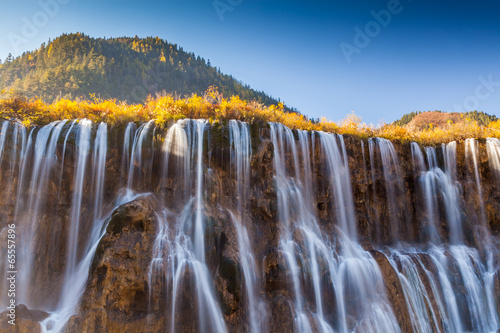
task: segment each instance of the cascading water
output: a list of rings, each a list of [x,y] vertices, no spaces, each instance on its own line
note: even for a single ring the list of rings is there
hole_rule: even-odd
[[[65,162],[66,149],[68,141],[73,129],[77,123],[78,122],[77,120],[73,120],[69,128],[66,133],[64,140],[62,152],[61,163],[63,166]],[[58,186],[59,199],[61,199],[60,195],[61,193],[61,187],[63,180],[63,173],[64,169],[65,168],[61,167],[59,179]],[[62,200],[58,200],[59,204]]]
[[[13,122],[10,142],[12,146],[10,172],[18,163],[17,186],[10,186],[18,192],[10,194],[16,201],[13,217],[16,226],[20,244],[28,244],[32,246],[19,246],[18,259],[17,302],[31,307],[46,310],[50,315],[41,325],[43,331],[61,331],[66,322],[75,311],[87,280],[88,268],[99,239],[102,234],[102,223],[98,223],[102,213],[102,198],[107,146],[107,124],[99,124],[96,135],[91,179],[95,180],[93,194],[93,207],[88,207],[83,201],[84,186],[90,148],[92,123],[87,120],[69,122],[65,120],[52,123],[40,129],[31,130],[28,138],[25,127]],[[76,145],[78,152],[76,159],[74,182],[68,236],[66,244],[67,253],[64,257],[65,263],[58,267],[58,261],[54,258],[54,271],[61,267],[65,268],[54,273],[62,276],[62,286],[45,295],[40,293],[54,272],[45,269],[46,259],[42,255],[50,253],[52,243],[56,248],[66,241],[58,237],[56,227],[50,234],[43,230],[47,228],[46,224],[47,209],[63,199],[61,186],[65,164],[66,146],[73,128],[77,128],[78,141]],[[92,225],[81,225],[83,204],[93,212],[91,217],[87,216]],[[61,153],[58,148],[60,143],[64,145]],[[46,249],[38,251],[42,245]]]
[[[163,129],[152,121],[136,126],[133,122],[116,131],[104,123],[94,124],[88,120],[62,120],[28,130],[19,122],[3,121],[0,126],[1,241],[5,243],[8,223],[16,223],[18,247],[17,303],[47,313],[39,322],[43,333],[85,330],[79,325],[104,312],[110,326],[117,319],[104,300],[97,308],[89,310],[81,304],[94,302],[84,298],[107,274],[93,269],[102,258],[95,254],[104,237],[109,237],[108,223],[121,207],[135,201],[147,202],[154,212],[149,267],[140,267],[146,272],[145,293],[127,299],[137,310],[137,318],[121,317],[134,322],[133,329],[108,329],[131,331],[265,332],[285,324],[287,319],[276,315],[289,312],[294,332],[493,332],[500,329],[498,295],[499,291],[498,236],[495,226],[496,193],[500,188],[500,139],[455,141],[438,148],[409,144],[407,157],[390,141],[376,138],[368,140],[368,151],[365,155],[365,142],[332,134],[294,130],[273,122],[256,137],[250,135],[250,125],[232,119],[226,124],[209,125],[206,120],[180,120]],[[285,273],[275,277],[263,258],[277,252],[278,267]],[[5,280],[0,284],[3,307],[8,303]],[[2,277],[6,277],[6,262],[0,263]],[[0,247],[0,256],[7,258],[6,248]],[[130,260],[128,249],[118,254]],[[272,145],[270,156],[264,148]],[[356,152],[362,161],[356,165]],[[268,191],[262,189],[274,180]],[[131,229],[125,220],[123,230]],[[275,294],[275,283],[282,283]],[[364,170],[352,170],[360,164]]]
[[[159,280],[158,275],[163,275],[165,283],[171,286],[171,290],[166,296],[171,298],[171,316],[170,331],[175,332],[177,326],[178,292],[182,285],[189,282],[185,280],[190,273],[193,282],[192,287],[196,290],[197,310],[199,323],[198,330],[202,332],[226,332],[225,323],[213,291],[213,282],[206,264],[205,247],[204,199],[203,182],[203,145],[206,122],[201,120],[182,120],[168,130],[163,150],[166,155],[165,164],[171,163],[171,157],[176,157],[178,163],[186,163],[183,168],[185,180],[180,184],[187,184],[194,189],[194,195],[184,203],[184,207],[175,218],[175,225],[170,226],[167,218],[169,211],[164,211],[159,230],[153,249],[153,258],[150,269],[150,284],[152,289]],[[166,172],[165,177],[176,177],[168,174],[169,168],[167,164],[164,168]],[[191,175],[191,169],[194,173],[194,179]]]
[[[466,161],[470,163],[469,159],[471,159],[473,167],[475,180],[477,189],[477,197],[479,204],[479,212],[478,217],[480,224],[484,224],[486,219],[485,215],[483,194],[482,192],[481,183],[478,163],[479,165],[478,146],[477,140],[473,139],[465,139],[465,151]]]
[[[128,175],[127,188],[132,190],[133,186],[134,180],[140,184],[146,181],[144,171],[140,168],[144,166],[142,162],[143,156],[143,148],[144,144],[149,132],[153,126],[154,120],[152,120],[138,127],[133,140],[133,143],[130,154],[130,162],[128,165]],[[133,126],[127,126],[124,143],[124,158],[128,152],[129,136]]]
[[[37,270],[34,264],[35,244],[35,237],[39,228],[38,221],[40,218],[40,209],[47,204],[45,194],[47,187],[50,174],[57,159],[55,155],[57,143],[60,134],[66,121],[62,121],[52,123],[40,129],[36,135],[36,140],[34,145],[33,160],[33,167],[29,184],[29,189],[27,196],[26,206],[22,206],[25,200],[20,200],[16,203],[21,207],[16,207],[16,213],[26,210],[20,217],[17,213],[14,220],[23,219],[19,226],[20,234],[20,244],[29,244],[21,249],[19,256],[19,282],[20,288],[19,298],[22,303],[35,306],[43,306],[43,300],[38,300],[34,299],[32,294],[35,288],[35,284],[33,280],[34,275],[32,272]],[[21,191],[24,185],[20,183]],[[23,178],[20,182],[24,182]]]
[[[436,244],[440,243],[441,238],[439,229],[440,223],[439,216],[440,206],[444,207],[446,220],[450,235],[449,242],[456,244],[462,242],[463,229],[459,198],[459,190],[454,181],[454,176],[448,171],[444,171],[437,166],[437,162],[436,151],[434,147],[426,147],[428,171],[424,170],[421,171],[419,180],[425,205],[423,210],[426,214],[427,220],[424,225],[422,238]],[[455,170],[456,160],[454,159],[456,146],[452,144],[447,147],[443,146],[443,155],[447,157],[448,170]],[[421,168],[422,164],[417,167]]]
[[[82,219],[82,211],[84,191],[84,186],[91,146],[91,138],[92,122],[88,120],[81,120],[78,125],[78,137],[75,180],[74,190],[68,237],[68,255],[66,259],[62,293],[56,309],[50,312],[50,316],[41,323],[43,332],[58,332],[62,330],[69,319],[75,312],[82,295],[87,281],[89,268],[99,241],[103,235],[103,225],[107,219],[102,219],[102,210],[103,192],[107,151],[107,126],[104,122],[98,126],[95,138],[91,172],[92,178],[95,182],[91,191],[93,193],[92,208],[93,214],[86,217],[85,224],[89,224],[89,236],[85,237]],[[83,247],[84,251],[79,252]]]
[[[276,175],[275,178],[277,190],[278,204],[278,217],[282,225],[282,232],[280,244],[285,256],[291,274],[295,297],[295,320],[297,324],[297,330],[303,332],[308,332],[312,331],[310,322],[304,310],[299,272],[296,256],[296,245],[292,238],[291,219],[292,212],[291,211],[292,207],[298,208],[296,214],[300,214],[297,218],[298,223],[306,223],[310,221],[310,208],[303,203],[304,197],[298,193],[303,189],[299,188],[302,184],[295,183],[300,181],[299,174],[298,155],[296,149],[295,141],[291,130],[279,124],[270,124],[271,128],[271,137],[274,147],[274,163]],[[291,150],[295,175],[296,178],[291,177],[287,177],[287,172],[285,158],[285,150]],[[318,308],[319,316],[319,320],[327,330],[331,330],[322,317],[321,300],[317,298],[316,303],[321,305]],[[317,268],[311,272],[317,277]],[[316,255],[315,248],[312,256]],[[321,295],[317,290],[316,296]],[[318,282],[315,288],[319,288]],[[314,259],[313,264],[317,263]]]
[[[397,270],[399,265],[401,268],[398,274],[404,293],[405,299],[410,315],[412,326],[415,332],[441,332],[442,330],[435,311],[430,297],[426,289],[424,282],[420,276],[421,274],[419,269],[421,269],[419,261],[415,262],[412,260],[418,260],[418,257],[397,252],[396,250],[391,250],[387,257],[391,265]],[[440,309],[444,307],[439,301]]]
[[[77,148],[77,166],[75,176],[75,188],[73,192],[72,207],[70,218],[70,228],[68,240],[68,256],[66,268],[66,281],[75,269],[78,261],[77,245],[80,228],[81,218],[81,213],[84,181],[87,170],[87,161],[90,149],[91,125],[93,124],[87,120],[83,120],[79,125],[80,127]]]
[[[252,153],[250,131],[248,124],[233,120],[229,121],[229,131],[231,151],[231,169],[235,172],[237,200],[237,214],[229,213],[236,229],[239,249],[239,256],[245,281],[245,287],[246,291],[250,332],[262,332],[263,328],[262,319],[264,306],[261,301],[258,295],[258,290],[257,265],[253,253],[251,243],[245,223],[248,223],[247,204],[248,193],[247,192],[250,185],[250,162]]]
[[[5,142],[7,138],[7,131],[9,126],[9,122],[7,121],[3,121],[1,129],[0,148],[0,158],[3,154],[4,146],[5,146]]]
[[[349,166],[343,137],[324,133],[320,133],[321,145],[327,161],[327,170],[330,170],[330,182],[334,191],[335,211],[340,232],[338,239],[340,247],[339,257],[337,261],[339,278],[335,280],[340,282],[340,287],[336,285],[337,293],[343,293],[342,300],[346,303],[338,306],[345,309],[354,305],[347,304],[348,299],[357,299],[363,300],[353,306],[357,308],[357,314],[350,313],[355,319],[355,326],[349,328],[346,324],[341,327],[342,332],[346,327],[349,331],[382,332],[399,332],[400,329],[387,299],[383,285],[383,279],[376,262],[369,253],[363,250],[357,242],[356,220],[350,180]],[[347,315],[346,310],[342,310]]]
[[[414,171],[417,177],[419,176],[422,171],[423,173],[426,169],[425,160],[424,156],[420,147],[416,142],[412,142],[411,145],[412,162],[414,169]]]
[[[9,163],[6,174],[8,181],[2,192],[3,201],[12,207],[16,201],[16,189],[13,184],[16,176],[16,162],[18,158],[22,159],[24,155],[24,148],[26,145],[26,131],[25,127],[18,123],[13,123],[11,127],[8,121],[4,121],[0,130],[0,164],[5,150],[7,150],[6,154],[10,154],[8,159]],[[7,299],[8,281],[8,271],[12,271],[12,269],[8,269],[8,260],[4,260],[0,262],[0,267],[2,274],[2,280],[0,292],[0,304],[7,304]],[[7,209],[3,209],[0,215],[1,228],[0,238],[6,240],[8,233],[6,225],[9,223],[7,215],[12,214],[12,208]],[[12,141],[10,152],[6,147],[6,143],[9,127],[11,128]],[[0,248],[0,254],[5,258],[8,253],[8,249]],[[19,145],[19,135],[21,137],[20,148]]]
[[[130,146],[131,140],[135,139],[134,138],[135,128],[136,127],[135,123],[128,123],[126,128],[125,131],[124,138],[122,155],[121,170],[121,178],[126,178],[128,183],[128,176],[130,168],[130,161],[131,157]]]
[[[500,183],[500,139],[492,138],[488,138],[486,142],[487,151],[489,163],[490,163],[490,167],[493,172],[494,173],[498,183]]]
[[[282,225],[281,248],[285,256],[288,268],[291,273],[295,296],[295,319],[298,331],[303,332],[312,331],[314,327],[323,332],[331,332],[335,331],[398,332],[399,328],[385,295],[382,277],[374,259],[356,243],[355,215],[353,206],[348,163],[343,138],[324,133],[314,134],[298,131],[300,154],[296,144],[292,131],[282,125],[272,123],[271,128],[271,138],[275,151],[275,166],[278,197],[278,217]],[[325,156],[327,175],[331,187],[334,192],[334,213],[338,227],[336,236],[322,232],[312,205],[313,194],[312,178],[309,148],[316,135],[319,136],[322,151]],[[329,322],[324,313],[334,310],[325,308],[323,290],[333,288],[335,296],[336,322]],[[307,301],[302,286],[309,283],[313,285],[315,310],[306,307]],[[325,287],[321,273],[325,269],[329,281]],[[348,300],[364,300],[355,304],[348,304]],[[291,169],[287,168],[286,158],[291,161]],[[357,309],[356,313],[352,312],[350,306]]]
[[[407,246],[386,249],[385,253],[391,265],[398,274],[404,293],[414,332],[492,332],[499,328],[498,316],[494,296],[494,287],[492,283],[494,273],[491,254],[485,265],[477,250],[464,245],[463,213],[460,198],[460,189],[457,183],[456,166],[456,141],[442,147],[445,171],[438,167],[436,150],[430,146],[426,148],[428,170],[424,170],[423,155],[419,154],[420,149],[416,144],[412,144],[412,148],[414,168],[419,176],[425,203],[423,208],[428,220],[423,222],[426,238],[431,242],[428,248],[414,248]],[[438,232],[440,206],[443,207],[450,236],[450,245],[442,244]],[[472,141],[465,145],[475,145]],[[476,182],[480,178],[476,172]],[[492,247],[486,247],[491,251]]]
[[[374,203],[377,202],[377,192],[376,169],[375,164],[376,160],[375,158],[376,148],[376,144],[375,140],[368,140],[368,146],[370,161],[370,168],[372,191],[372,200]],[[381,240],[381,232],[380,213],[379,205],[372,205],[373,209],[373,214],[374,216],[373,223],[375,226],[375,232],[373,236],[377,242]]]
[[[376,154],[374,150],[378,150],[378,155],[383,174],[383,178],[385,185],[385,198],[387,205],[387,214],[388,224],[385,229],[390,235],[390,240],[394,242],[404,236],[402,228],[407,225],[409,220],[408,215],[405,189],[402,178],[402,172],[399,164],[397,155],[393,145],[389,140],[381,138],[371,138],[369,142],[370,155],[373,163]],[[375,182],[375,178],[373,178],[374,193],[376,193]],[[372,164],[372,174],[376,173]],[[382,221],[382,217],[378,217],[378,221]]]

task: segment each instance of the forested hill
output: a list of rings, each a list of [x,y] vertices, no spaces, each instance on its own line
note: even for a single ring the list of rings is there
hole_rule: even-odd
[[[394,122],[393,125],[404,126],[412,126],[421,129],[431,127],[440,127],[451,124],[458,124],[467,121],[474,121],[483,126],[488,126],[490,123],[499,120],[496,116],[487,114],[487,113],[480,111],[473,111],[460,113],[456,112],[428,111],[424,112],[417,111],[406,114],[400,119]]]
[[[114,38],[110,39],[92,38],[80,33],[63,35],[34,51],[25,53],[20,57],[13,59],[9,56],[0,66],[0,91],[13,91],[29,97],[39,97],[49,103],[60,97],[72,99],[82,97],[87,99],[91,93],[103,99],[114,99],[136,103],[144,101],[147,96],[165,92],[182,96],[194,93],[201,94],[211,86],[217,86],[220,92],[227,96],[238,95],[245,100],[255,100],[266,105],[278,104],[278,101],[262,92],[256,91],[241,83],[231,76],[223,74],[208,61],[192,53],[185,52],[181,47],[158,38]]]

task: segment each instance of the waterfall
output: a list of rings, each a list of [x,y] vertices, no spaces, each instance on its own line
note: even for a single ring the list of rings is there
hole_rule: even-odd
[[[411,144],[412,164],[413,162],[414,171],[417,177],[421,174],[420,173],[426,170],[425,160],[424,156],[420,147],[416,142],[412,142]]]
[[[106,162],[107,150],[107,126],[105,123],[101,123],[98,127],[95,141],[93,157],[92,177],[95,181],[94,188],[95,197],[94,198],[94,212],[93,221],[97,221],[101,218],[102,212],[102,208],[104,185],[105,166]]]
[[[342,136],[335,136],[321,132],[319,133],[324,154],[325,154],[329,172],[330,182],[335,191],[334,194],[336,204],[334,213],[337,219],[337,223],[341,231],[351,240],[356,241],[356,220],[354,210],[354,206],[350,180],[349,166],[347,160],[347,155]]]
[[[7,136],[7,131],[9,126],[9,122],[7,121],[3,121],[2,124],[0,135],[0,158],[2,157],[4,149],[5,143]]]
[[[8,182],[7,187],[3,189],[3,195],[6,201],[10,203],[14,203],[12,198],[15,198],[16,194],[13,190],[13,185],[19,147],[18,146],[19,136],[21,136],[21,148],[20,157],[24,156],[23,148],[25,147],[26,139],[26,129],[21,123],[15,122],[10,126],[11,130],[11,143],[10,151],[6,153],[10,154],[9,163],[9,167],[7,172]],[[5,143],[7,136],[7,131],[8,127],[4,129],[5,124],[8,124],[8,122],[4,122],[2,126],[2,130],[3,134],[0,140],[0,162],[2,159],[3,152],[5,148]]]
[[[275,178],[276,182],[278,202],[278,216],[283,228],[280,243],[280,245],[285,255],[290,272],[291,272],[295,298],[295,319],[297,326],[297,330],[303,332],[308,332],[312,331],[310,322],[304,310],[301,287],[300,283],[299,270],[296,257],[295,244],[292,238],[291,221],[292,207],[296,207],[297,211],[292,213],[301,214],[297,216],[298,223],[306,224],[312,219],[310,208],[305,206],[303,201],[304,197],[300,195],[299,183],[300,179],[288,178],[285,163],[285,150],[291,151],[294,170],[296,176],[299,175],[298,156],[294,138],[291,130],[280,124],[271,123],[271,137],[274,147],[274,165],[276,174]],[[320,305],[319,309],[321,312],[321,300],[316,299],[316,303]],[[316,255],[314,247],[308,246],[313,249],[312,256]],[[319,320],[324,322],[324,320],[319,312]],[[308,159],[307,156],[303,163],[307,163]],[[317,276],[317,268],[313,273]],[[317,290],[316,295],[322,295]],[[330,329],[325,322],[326,329]],[[308,230],[304,230],[307,236]]]
[[[247,230],[234,214],[230,213],[231,217],[236,229],[238,241],[240,262],[244,274],[246,294],[248,299],[247,303],[249,315],[250,331],[253,332],[262,332],[262,323],[259,316],[263,316],[260,310],[260,301],[257,295],[257,279],[255,258],[252,253],[251,242]]]
[[[488,157],[489,162],[491,170],[492,170],[497,180],[497,183],[500,183],[500,139],[492,138],[487,138],[486,144]]]
[[[121,171],[121,177],[128,180],[128,176],[130,171],[130,163],[131,159],[130,144],[132,139],[133,141],[136,128],[135,123],[129,122],[126,127],[124,137],[122,154]]]
[[[73,129],[77,123],[78,122],[77,120],[73,120],[69,128],[66,133],[64,140],[62,154],[61,161],[61,165],[64,166],[65,161],[66,149],[68,140],[71,134]],[[58,187],[59,198],[58,202],[61,202],[60,198],[62,181],[63,181],[63,175],[64,167],[61,167],[59,178]]]
[[[196,292],[198,301],[198,313],[200,326],[199,328],[200,332],[205,332],[208,327],[203,326],[205,323],[210,324],[211,329],[218,332],[225,332],[226,330],[223,318],[213,292],[211,278],[206,265],[204,236],[203,199],[203,138],[206,122],[201,120],[187,122],[188,132],[188,137],[191,141],[189,145],[191,152],[196,152],[195,173],[195,196],[187,203],[186,208],[194,205],[194,216],[187,212],[183,212],[180,217],[175,240],[175,250],[174,254],[178,266],[173,268],[174,276],[172,298],[172,331],[175,331],[176,300],[178,288],[182,281],[183,274],[188,266],[192,270],[195,277]],[[192,236],[184,234],[185,224],[194,224]]]
[[[388,249],[385,254],[393,267],[397,272],[403,289],[413,328],[417,332],[443,331],[448,332],[489,332],[498,329],[498,321],[494,301],[492,302],[493,291],[488,285],[488,270],[481,262],[477,250],[469,248],[463,245],[455,245],[447,249],[440,246],[434,246],[426,251],[408,248],[400,249]],[[421,258],[428,258],[424,263]],[[426,285],[430,285],[430,289],[427,289]]]
[[[20,233],[19,237],[22,244],[29,244],[19,249],[19,277],[18,281],[20,290],[19,297],[20,302],[32,306],[40,306],[39,302],[43,302],[43,300],[38,301],[32,298],[32,293],[35,291],[32,271],[34,271],[35,236],[39,227],[38,222],[41,217],[40,212],[42,206],[46,204],[46,193],[50,173],[52,170],[57,159],[55,155],[57,143],[59,136],[66,121],[58,121],[45,126],[37,132],[33,155],[31,178],[29,186],[27,206],[23,207],[16,207],[16,211],[20,216],[16,214],[15,220],[22,219],[19,228]],[[21,206],[24,202],[21,200],[16,203]],[[20,182],[25,182],[24,177]]]
[[[295,319],[298,331],[304,332],[311,331],[313,326],[324,332],[359,330],[373,332],[400,332],[399,328],[385,295],[382,276],[374,259],[356,243],[355,215],[350,184],[349,168],[343,138],[324,133],[313,133],[313,137],[299,130],[300,153],[296,143],[292,131],[280,124],[271,123],[271,138],[275,151],[274,160],[278,197],[278,217],[282,225],[281,244],[292,279],[295,297]],[[336,234],[329,235],[321,230],[317,217],[312,207],[312,190],[309,147],[317,134],[326,160],[325,170],[329,184],[334,192],[334,200],[331,204],[338,228]],[[329,322],[324,313],[333,309],[325,309],[323,288],[334,288],[337,317],[336,322]],[[302,288],[302,279],[309,280],[313,287],[314,293],[315,310],[306,306],[307,297]],[[327,270],[329,287],[323,285],[322,270]],[[364,299],[355,305],[346,303],[350,299]],[[357,313],[352,312],[350,306],[358,307]],[[340,251],[333,245],[339,243]],[[303,162],[302,170],[298,160]],[[286,167],[289,160],[290,168]]]
[[[433,147],[378,138],[361,141],[351,136],[291,129],[276,122],[261,127],[235,120],[210,121],[185,119],[160,125],[154,119],[141,124],[127,123],[116,126],[81,119],[56,121],[40,127],[27,128],[17,121],[0,122],[0,240],[6,244],[9,225],[16,224],[17,260],[16,305],[24,305],[29,309],[18,308],[21,325],[39,325],[42,332],[82,331],[91,329],[155,332],[195,331],[200,332],[260,332],[277,331],[316,332],[494,332],[500,329],[498,293],[500,286],[498,219],[500,180],[500,139],[491,137],[486,140],[466,139]],[[127,277],[121,303],[109,304],[107,298],[123,291],[111,289],[116,265],[134,265],[139,276]],[[2,307],[8,305],[7,260],[0,264]],[[127,219],[130,215],[144,223],[137,231]],[[135,212],[134,201],[148,209]],[[0,255],[7,259],[7,247],[2,246]],[[129,235],[136,237],[133,244],[126,244]],[[116,221],[123,230],[114,231]]]
[[[244,222],[248,222],[247,209],[247,205],[248,189],[250,185],[250,162],[252,153],[250,131],[248,124],[233,120],[229,122],[231,154],[231,167],[235,172],[237,200],[237,214],[230,213],[233,222],[237,233],[240,263],[242,267],[245,283],[248,310],[249,314],[250,331],[254,333],[262,332],[263,327],[261,318],[264,314],[259,310],[262,309],[261,302],[258,295],[258,288],[257,265],[253,253],[250,238]]]
[[[399,332],[400,329],[387,299],[383,285],[383,279],[377,264],[370,254],[362,249],[357,242],[356,221],[347,155],[343,137],[319,132],[321,143],[326,157],[331,186],[335,191],[334,197],[338,224],[341,232],[338,239],[341,246],[338,261],[338,269],[339,278],[334,280],[339,281],[341,285],[336,287],[338,293],[344,293],[341,300],[345,303],[347,299],[356,298],[364,300],[356,305],[358,309],[356,327],[364,331],[373,332]],[[348,305],[347,303],[340,306],[345,314]],[[345,331],[346,324],[341,325],[341,331]],[[339,287],[347,284],[347,289]],[[355,328],[348,328],[349,332]]]
[[[433,247],[426,253],[414,248],[398,249],[389,249],[384,253],[392,266],[398,274],[399,279],[403,288],[405,300],[410,312],[411,323],[413,328],[416,332],[463,332],[462,324],[460,316],[456,297],[448,275],[447,259],[443,252],[443,248]],[[427,257],[431,260],[432,266],[427,268],[422,259]],[[425,286],[430,285],[430,290]]]
[[[425,223],[423,239],[429,240],[434,244],[440,243],[441,239],[439,227],[440,223],[439,212],[444,208],[446,220],[450,233],[449,241],[454,244],[463,242],[463,226],[460,208],[460,191],[455,181],[456,177],[452,172],[456,170],[453,166],[456,162],[454,157],[456,146],[452,144],[442,147],[443,155],[447,157],[445,163],[447,166],[444,171],[438,167],[436,149],[433,147],[427,147],[426,150],[428,170],[424,169],[420,173],[419,179],[424,202],[423,210],[426,214],[427,220]],[[419,161],[419,168],[424,165]]]
[[[485,215],[484,202],[479,171],[479,165],[478,167],[479,162],[478,149],[478,145],[477,140],[473,139],[465,139],[465,154],[467,162],[470,162],[469,159],[472,159],[474,174],[477,190],[477,194],[479,205],[479,223],[484,224],[486,219]]]
[[[156,283],[168,281],[167,286],[171,284],[171,290],[166,296],[171,299],[170,324],[170,331],[176,331],[179,290],[182,284],[188,283],[185,278],[187,273],[192,274],[192,287],[196,292],[199,332],[226,332],[225,323],[213,290],[213,282],[206,263],[205,248],[205,237],[203,171],[203,146],[206,121],[200,120],[182,120],[170,127],[167,133],[163,148],[164,153],[168,155],[163,161],[168,164],[172,157],[176,157],[179,163],[189,163],[180,168],[189,172],[184,173],[185,179],[180,184],[187,184],[194,189],[194,194],[184,203],[184,207],[174,219],[176,225],[170,225],[168,216],[170,212],[166,209],[160,217],[160,226],[153,249],[153,258],[149,272],[151,288],[155,288]],[[169,167],[164,165],[165,177],[177,177],[168,173]],[[192,169],[194,173],[194,179],[190,177]],[[164,275],[164,279],[158,279],[158,275]]]
[[[162,187],[168,186],[167,182],[169,173],[170,159],[174,167],[178,164],[181,166],[172,171],[176,176],[183,180],[181,192],[181,198],[186,201],[190,195],[189,184],[190,176],[189,178],[190,166],[190,154],[189,149],[188,136],[182,125],[184,123],[180,121],[170,127],[166,135],[162,150],[164,157],[162,173],[161,177]]]
[[[0,238],[7,245],[0,249],[0,255],[6,259],[1,261],[0,268],[2,279],[0,286],[0,304],[7,304],[7,292],[8,288],[7,271],[13,271],[13,269],[8,269],[8,263],[7,259],[9,254],[7,243],[8,230],[7,225],[9,222],[9,215],[16,212],[12,212],[12,206],[15,206],[16,200],[16,189],[14,186],[14,180],[16,176],[16,164],[19,154],[19,159],[23,159],[24,154],[24,150],[26,146],[26,128],[17,122],[11,124],[7,121],[3,121],[0,131],[0,165],[4,159],[9,162],[7,170],[4,176],[7,180],[6,187],[3,188],[1,198],[7,208],[1,211],[0,218]],[[10,151],[6,144],[9,127],[12,136]],[[20,148],[19,145],[19,135],[21,137]],[[4,158],[4,152],[7,154],[7,158]],[[18,172],[17,176],[19,176],[20,169]]]
[[[441,327],[430,297],[421,276],[420,267],[418,259],[418,252],[413,252],[413,256],[402,253],[395,249],[390,249],[386,255],[391,265],[398,273],[399,278],[404,291],[405,301],[410,312],[410,316],[413,329],[416,332],[442,332]],[[444,308],[439,299],[437,302],[440,309]]]
[[[9,182],[9,191],[16,191],[10,195],[16,199],[13,211],[13,220],[16,224],[20,244],[26,244],[30,246],[18,246],[18,258],[17,303],[26,305],[30,308],[45,310],[49,315],[40,325],[43,332],[58,332],[63,330],[67,321],[75,312],[86,284],[91,260],[101,237],[105,231],[103,225],[108,217],[102,218],[105,166],[107,155],[107,125],[102,123],[98,126],[94,142],[94,155],[90,153],[92,141],[92,124],[89,120],[70,121],[64,120],[51,123],[41,128],[33,128],[28,135],[25,127],[17,123],[4,123],[3,128],[12,128],[8,141],[11,146],[9,170],[10,175],[17,169],[17,186],[13,186],[13,177]],[[54,223],[47,225],[47,212],[58,213],[56,206],[66,200],[62,194],[63,189],[61,185],[73,180],[69,217],[67,234],[59,234],[62,229]],[[73,178],[64,179],[66,150],[71,133],[76,133],[75,143],[76,152]],[[60,256],[64,263],[49,255],[65,242],[66,255]],[[51,280],[56,275],[61,276],[61,286],[44,295],[45,289],[55,287]],[[88,170],[90,157],[92,161],[92,168]],[[90,195],[85,194],[91,183]],[[46,266],[47,262],[52,265],[51,269]],[[4,137],[0,137],[0,141],[6,142]]]
[[[74,188],[67,245],[68,253],[66,260],[62,292],[57,308],[49,312],[50,316],[41,323],[43,332],[58,332],[62,331],[68,320],[75,312],[83,293],[88,276],[90,264],[100,239],[104,235],[103,224],[107,222],[108,217],[102,219],[102,206],[105,171],[105,164],[107,153],[107,142],[108,136],[106,123],[102,123],[98,126],[94,142],[94,149],[92,161],[91,175],[94,180],[94,185],[91,191],[93,199],[93,214],[89,216],[82,215],[82,208],[84,204],[85,181],[90,156],[92,122],[88,120],[80,120],[78,124],[76,168],[74,180]],[[91,224],[89,237],[82,236],[82,220]],[[83,254],[79,252],[79,248],[84,248]],[[73,127],[73,123],[68,131],[68,135]]]
[[[424,169],[423,158],[418,156],[419,147],[412,143],[413,161],[415,170],[420,170],[419,177],[425,204],[423,209],[428,217],[431,228],[424,228],[429,234],[430,246],[426,248],[414,248],[403,246],[382,250],[398,275],[403,289],[413,328],[416,332],[440,331],[449,332],[490,332],[499,329],[498,316],[494,299],[493,277],[495,273],[491,252],[487,253],[487,262],[481,259],[479,251],[464,244],[463,216],[459,185],[457,181],[456,156],[457,143],[453,142],[442,146],[444,165],[439,168],[436,150],[431,147],[426,147],[428,170]],[[440,244],[437,228],[439,211],[444,211],[450,235],[449,244]],[[473,141],[465,141],[465,148],[470,149],[473,160],[477,159]],[[478,173],[475,173],[475,183],[479,182]],[[492,247],[486,247],[488,251],[493,251]]]
[[[376,141],[372,139],[368,139],[368,144],[370,163],[370,167],[372,190],[372,202],[375,203],[377,202],[377,187],[375,159],[376,145]],[[380,211],[378,205],[374,204],[373,206],[374,219],[373,223],[375,224],[375,233],[374,237],[376,241],[381,241],[381,234]]]
[[[144,144],[149,132],[153,126],[155,120],[150,120],[149,122],[145,123],[139,127],[135,133],[135,136],[133,140],[133,143],[130,154],[130,161],[128,165],[128,175],[127,188],[132,190],[134,179],[140,184],[145,181],[144,171],[140,168],[144,166],[142,165],[143,153],[143,148]],[[127,126],[124,143],[124,158],[128,153],[128,148],[130,132],[134,126]],[[139,167],[139,170],[135,170]]]
[[[82,120],[79,125],[79,135],[77,147],[77,164],[75,176],[75,186],[73,194],[72,209],[70,217],[70,230],[68,240],[68,256],[66,270],[66,281],[73,271],[74,271],[78,261],[77,245],[80,228],[82,200],[84,189],[84,180],[86,175],[88,158],[90,148],[91,130],[92,121],[86,120]]]
[[[371,143],[369,146],[371,158],[375,158],[373,149],[378,148],[378,154],[383,173],[383,177],[385,184],[386,200],[388,209],[387,214],[389,225],[385,228],[389,230],[392,241],[398,240],[402,235],[401,225],[405,226],[408,221],[408,215],[406,197],[399,160],[393,145],[389,140],[381,138],[369,139]],[[372,173],[375,171],[372,168]]]

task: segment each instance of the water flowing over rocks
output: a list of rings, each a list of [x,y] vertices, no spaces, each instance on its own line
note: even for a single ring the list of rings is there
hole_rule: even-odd
[[[424,147],[377,138],[361,141],[356,138],[325,133],[291,130],[275,122],[261,128],[237,121],[210,124],[204,120],[180,120],[162,128],[152,122],[115,127],[83,120],[64,120],[30,130],[15,122],[0,122],[0,224],[1,258],[7,258],[8,224],[16,224],[16,327],[7,324],[7,310],[1,314],[0,332],[400,332],[494,332],[500,329],[500,139],[491,138],[479,141],[473,138],[436,147]],[[0,300],[5,310],[8,304],[7,260],[1,262]]]

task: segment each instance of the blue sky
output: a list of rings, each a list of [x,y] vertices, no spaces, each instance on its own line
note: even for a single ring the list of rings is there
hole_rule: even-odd
[[[374,0],[328,1],[218,0],[219,12],[215,8],[213,0],[165,0],[161,1],[115,0],[40,0],[12,1],[0,0],[0,58],[5,59],[8,53],[19,55],[23,51],[38,48],[40,44],[63,33],[80,32],[96,37],[140,36],[159,36],[211,61],[212,65],[248,84],[286,102],[310,117],[324,117],[336,121],[353,111],[368,123],[390,122],[411,111],[440,110],[481,110],[500,117],[500,4],[494,1],[456,1],[400,0],[382,1]],[[34,30],[27,28],[32,23]]]

